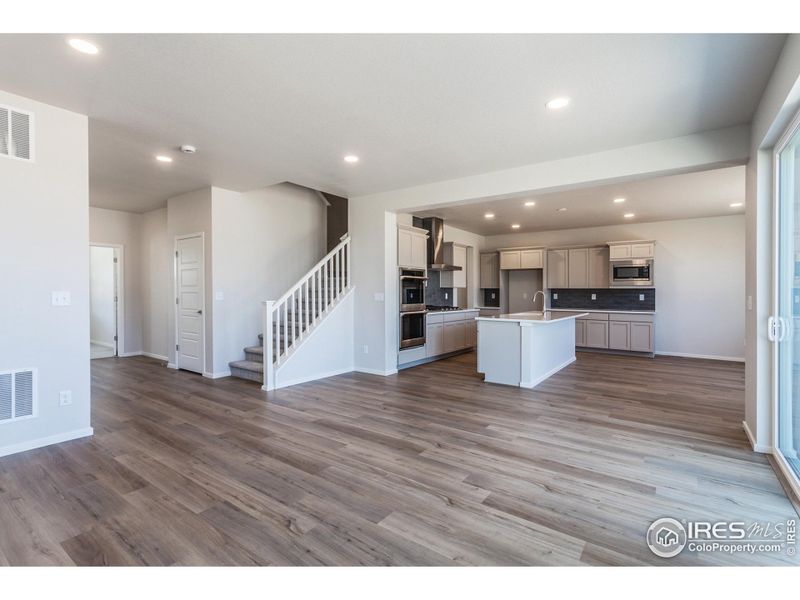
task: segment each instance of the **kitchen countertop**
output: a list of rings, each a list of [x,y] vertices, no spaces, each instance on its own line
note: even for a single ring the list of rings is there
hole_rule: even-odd
[[[550,311],[555,312],[573,312],[578,311],[586,313],[597,313],[620,314],[656,314],[655,310],[651,311],[643,310],[620,310],[588,309],[573,309],[551,308]]]
[[[500,310],[500,306],[477,306],[473,309],[476,310],[487,310],[485,309],[492,310]]]
[[[537,312],[529,312],[506,314],[495,316],[477,317],[476,320],[481,321],[497,321],[514,322],[530,324],[534,323],[539,324],[551,323],[568,319],[573,319],[588,316],[588,312],[574,311],[567,311],[561,310],[555,315],[553,311]]]
[[[466,312],[476,312],[480,310],[477,308],[465,308],[467,309],[449,310],[431,310],[427,311],[427,315],[436,314],[456,314]]]

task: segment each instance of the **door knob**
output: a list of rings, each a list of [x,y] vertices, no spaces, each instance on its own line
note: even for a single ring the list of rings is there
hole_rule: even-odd
[[[197,313],[198,314],[202,314],[202,310],[198,310]]]

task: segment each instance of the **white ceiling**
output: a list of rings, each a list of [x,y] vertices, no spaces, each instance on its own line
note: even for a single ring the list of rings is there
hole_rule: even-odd
[[[141,212],[159,206],[171,195],[210,185],[243,191],[287,180],[344,196],[383,191],[725,127],[749,122],[785,38],[780,35],[464,35],[83,35],[102,47],[98,56],[81,55],[66,45],[64,35],[0,35],[0,88],[90,116],[91,205]],[[561,93],[572,97],[572,105],[555,114],[543,108],[546,101]],[[177,160],[169,166],[153,162],[156,152],[174,152]],[[184,142],[200,148],[195,156],[181,156],[174,149]],[[344,164],[341,157],[352,152],[362,157],[358,165]]]
[[[744,213],[744,207],[730,208],[731,203],[745,203],[745,166],[737,166],[705,171],[640,180],[516,198],[481,202],[416,213],[420,217],[439,216],[449,225],[484,236],[520,232],[545,231],[636,222],[646,222],[737,214]],[[484,218],[487,211],[496,215],[492,220]],[[612,201],[616,198],[625,198],[625,202],[617,204]],[[530,208],[523,205],[529,200],[536,204]],[[623,218],[624,213],[633,213],[635,218]],[[510,228],[513,223],[521,224],[519,229]],[[557,208],[567,208],[566,212],[558,212]]]

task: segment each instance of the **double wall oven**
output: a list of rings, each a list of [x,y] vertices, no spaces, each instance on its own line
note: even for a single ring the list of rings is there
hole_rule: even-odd
[[[425,270],[400,270],[400,350],[425,345],[426,324],[425,289],[427,279]]]

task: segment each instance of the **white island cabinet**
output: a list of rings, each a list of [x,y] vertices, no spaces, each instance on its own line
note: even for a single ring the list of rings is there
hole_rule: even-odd
[[[557,313],[548,311],[499,315],[495,317],[478,317],[478,371],[485,374],[485,382],[532,388],[571,363],[575,361],[576,318],[586,317],[588,313]]]

